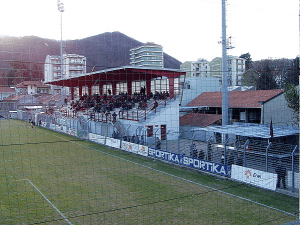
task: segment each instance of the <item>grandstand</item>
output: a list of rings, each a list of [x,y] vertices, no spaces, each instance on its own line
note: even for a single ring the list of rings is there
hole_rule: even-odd
[[[71,102],[62,109],[63,115],[67,117],[82,116],[86,119],[106,123],[109,135],[115,130],[122,136],[131,136],[135,135],[144,136],[146,142],[150,144],[155,142],[156,137],[162,140],[177,140],[179,131],[179,107],[181,103],[179,84],[179,78],[186,76],[184,71],[169,69],[137,68],[128,66],[126,67],[116,68],[89,73],[82,76],[66,79],[55,80],[47,83],[48,84],[66,87],[70,88]]]

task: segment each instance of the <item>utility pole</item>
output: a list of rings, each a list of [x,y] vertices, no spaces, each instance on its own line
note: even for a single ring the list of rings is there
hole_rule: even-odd
[[[228,125],[228,82],[227,75],[228,71],[227,58],[227,47],[226,28],[226,0],[222,0],[222,126],[224,126]]]

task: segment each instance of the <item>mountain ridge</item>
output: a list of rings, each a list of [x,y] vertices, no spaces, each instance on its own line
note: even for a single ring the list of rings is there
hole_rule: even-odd
[[[130,65],[130,49],[143,45],[144,43],[138,41],[118,31],[113,32],[107,32],[100,34],[80,39],[68,40],[64,41],[64,53],[84,55],[87,59],[87,72],[91,72],[93,68],[99,70]],[[42,64],[45,62],[46,55],[60,55],[60,41],[56,40],[32,36],[15,37],[9,36],[0,36],[0,54],[1,68],[9,68],[11,67],[7,61],[14,60],[32,62]],[[181,64],[181,62],[164,52],[164,68],[179,69]]]

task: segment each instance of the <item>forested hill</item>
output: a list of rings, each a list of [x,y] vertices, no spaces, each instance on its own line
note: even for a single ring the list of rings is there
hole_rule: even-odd
[[[96,70],[130,65],[130,49],[136,47],[140,46],[144,43],[138,41],[119,32],[109,32],[82,39],[65,41],[65,52],[83,55],[87,58],[87,72],[90,72],[95,65]],[[46,55],[60,55],[60,41],[41,38],[33,36],[27,36],[25,37],[0,37],[0,61],[1,63],[0,68],[11,68],[11,64],[5,62],[12,60],[20,60],[28,62],[44,64]],[[181,62],[170,56],[164,53],[164,67],[166,68],[179,69]],[[6,72],[1,70],[0,75]]]

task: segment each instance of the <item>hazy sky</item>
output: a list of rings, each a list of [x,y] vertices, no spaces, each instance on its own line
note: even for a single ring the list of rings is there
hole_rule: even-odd
[[[65,6],[65,11],[63,15],[63,39],[79,39],[107,32],[118,31],[141,42],[154,42],[163,46],[164,52],[174,57],[182,62],[187,61],[194,61],[200,58],[212,59],[222,54],[222,46],[217,43],[221,40],[222,32],[221,28],[222,23],[221,19],[222,1],[218,0],[153,0],[149,1],[141,0],[61,0]],[[236,56],[249,52],[254,60],[264,59],[269,57],[278,58],[295,58],[299,53],[299,0],[227,0],[227,36],[232,36],[235,48],[227,53]],[[45,38],[60,40],[60,14],[57,8],[57,0],[3,0],[0,4],[1,11],[0,16],[0,34],[4,35],[17,36],[33,35]]]

